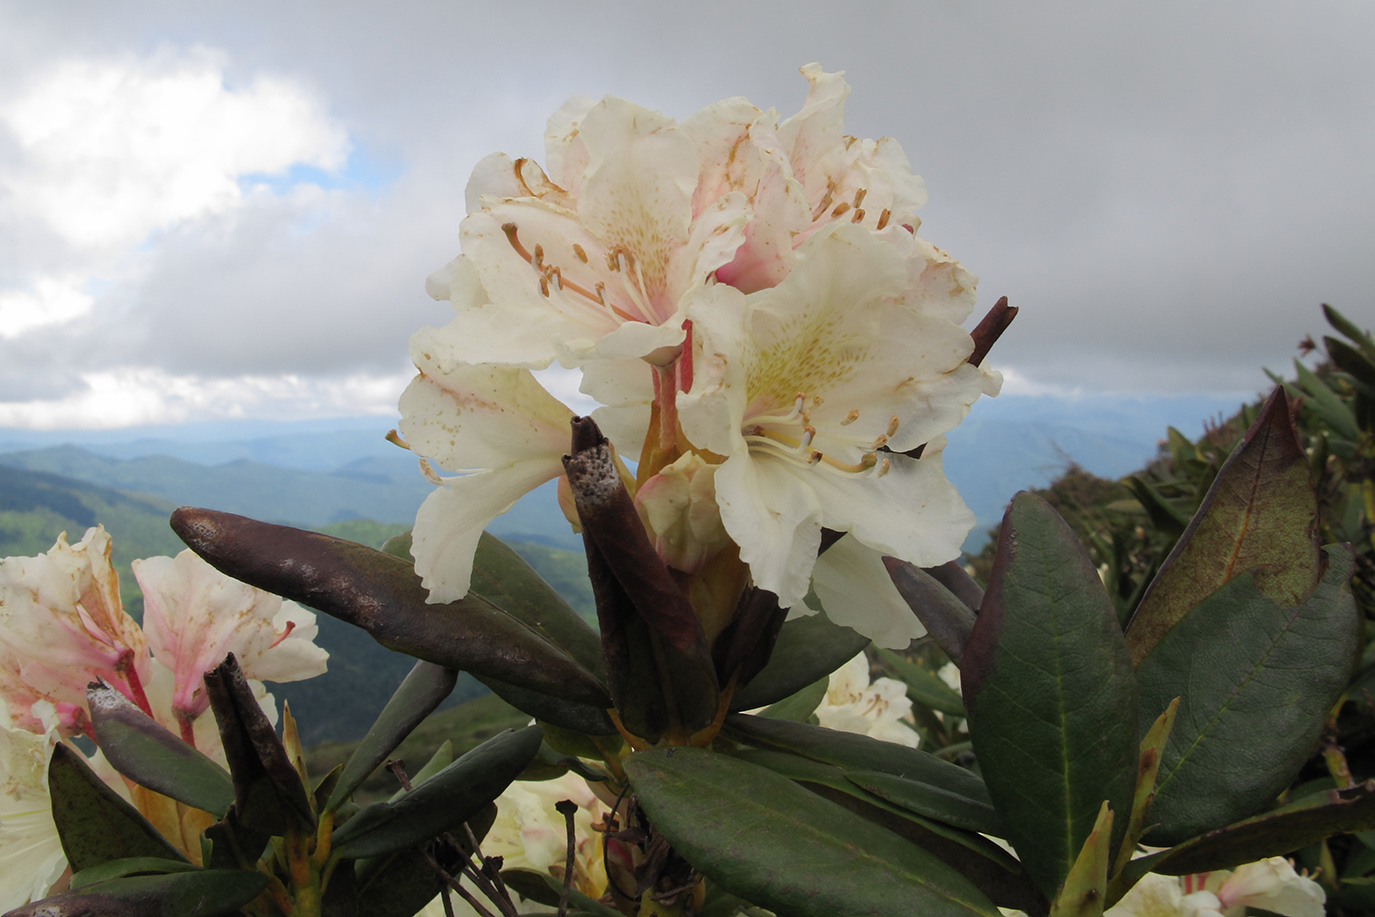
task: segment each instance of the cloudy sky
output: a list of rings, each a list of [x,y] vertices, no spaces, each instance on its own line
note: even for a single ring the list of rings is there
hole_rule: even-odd
[[[544,120],[569,94],[618,95],[679,117],[729,95],[792,114],[806,95],[798,67],[811,61],[845,72],[854,89],[846,111],[849,133],[898,138],[931,192],[921,232],[979,274],[982,306],[1005,294],[1024,311],[994,353],[1015,391],[1252,392],[1266,384],[1260,366],[1284,370],[1302,336],[1323,331],[1319,303],[1330,302],[1368,328],[1375,313],[1375,4],[1264,2],[1037,3],[966,0],[855,4],[726,0],[671,4],[439,2],[203,2],[0,2],[0,427],[97,427],[237,417],[272,419],[391,412],[408,376],[405,340],[419,326],[445,322],[445,307],[424,295],[424,276],[456,254],[464,186],[474,162],[493,150],[541,158]]]

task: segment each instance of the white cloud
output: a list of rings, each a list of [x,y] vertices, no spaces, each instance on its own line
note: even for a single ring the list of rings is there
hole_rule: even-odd
[[[92,309],[96,300],[82,289],[84,278],[39,276],[33,279],[31,290],[0,290],[0,339],[17,337],[32,329],[51,324],[60,324],[88,315]]]
[[[105,428],[243,418],[268,419],[395,414],[398,397],[413,373],[385,375],[356,374],[334,378],[288,376],[243,376],[235,378],[207,379],[191,375],[173,375],[153,368],[82,373],[83,390],[52,400],[0,403],[0,426],[36,429]]]
[[[87,249],[138,245],[154,232],[195,217],[226,212],[238,204],[243,194],[238,181],[247,174],[280,172],[298,163],[336,171],[346,163],[350,146],[347,132],[308,88],[284,78],[262,74],[240,89],[225,85],[226,55],[200,47],[184,52],[165,50],[145,59],[131,56],[61,61],[31,80],[16,97],[0,105],[0,119],[22,150],[22,160],[1,180],[14,208],[47,223],[69,242]]]

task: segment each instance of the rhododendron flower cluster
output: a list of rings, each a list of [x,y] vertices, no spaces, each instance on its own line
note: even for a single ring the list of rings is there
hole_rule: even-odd
[[[1001,377],[969,362],[974,344],[960,325],[973,307],[976,278],[917,233],[926,190],[895,139],[862,140],[843,134],[845,79],[811,64],[802,71],[811,86],[801,112],[784,120],[737,97],[709,106],[680,122],[618,98],[572,98],[548,120],[544,166],[496,153],[479,163],[469,183],[459,257],[429,278],[426,289],[455,309],[447,326],[418,331],[410,345],[419,374],[401,399],[401,435],[439,486],[417,515],[413,546],[416,568],[435,603],[456,600],[468,591],[473,553],[482,528],[529,490],[562,475],[572,412],[541,387],[530,371],[557,363],[582,372],[582,390],[603,405],[592,415],[624,459],[623,474],[652,543],[693,596],[692,580],[757,585],[800,613],[813,582],[827,614],[888,646],[902,646],[923,631],[883,574],[883,554],[929,567],[955,558],[974,520],[941,469],[943,438],[981,394],[996,394]],[[819,558],[824,528],[846,536]],[[723,623],[705,607],[698,609],[709,637]],[[432,464],[458,474],[441,478]]]
[[[99,680],[114,687],[150,717],[222,765],[226,762],[216,725],[207,710],[202,677],[233,651],[252,677],[286,683],[323,673],[328,653],[313,643],[317,630],[313,612],[220,574],[192,552],[133,561],[133,570],[145,597],[143,628],[122,608],[109,535],[96,526],[74,545],[63,534],[45,555],[0,559],[0,813],[0,904],[8,908],[44,893],[66,866],[49,809],[46,775],[52,745],[92,731],[86,685]],[[159,831],[196,862],[200,857],[199,834],[214,818],[123,779],[98,755],[90,762],[102,778],[139,809]],[[251,683],[269,717],[275,719],[275,707],[261,680]]]

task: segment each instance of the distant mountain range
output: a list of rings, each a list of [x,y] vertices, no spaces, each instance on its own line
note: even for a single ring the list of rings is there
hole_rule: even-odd
[[[419,472],[414,456],[385,441],[389,418],[339,418],[296,423],[245,421],[107,431],[50,431],[0,430],[0,465],[58,474],[99,485],[161,497],[174,503],[205,506],[264,519],[314,527],[356,518],[408,524],[431,487]],[[1110,395],[1008,396],[981,400],[964,423],[949,434],[944,468],[979,520],[965,547],[976,551],[1017,490],[1046,485],[1072,462],[1108,479],[1122,476],[1146,464],[1171,425],[1194,437],[1208,418],[1233,411],[1246,398],[1241,395]],[[530,494],[489,527],[497,535],[577,550],[581,544],[563,518],[551,483]]]
[[[126,605],[137,615],[142,606],[127,565],[132,558],[177,553],[182,547],[166,523],[176,505],[195,505],[321,530],[373,545],[411,525],[417,508],[431,490],[410,454],[384,441],[386,419],[354,418],[291,425],[251,422],[115,431],[0,431],[0,556],[40,554],[65,530],[73,540],[98,520],[111,531]],[[1196,437],[1205,419],[1235,410],[1243,397],[1130,397],[1099,395],[1070,398],[1005,397],[981,401],[968,419],[948,436],[944,467],[979,520],[964,547],[976,552],[1016,490],[1048,484],[1072,462],[1102,477],[1117,478],[1147,463],[1171,424]],[[321,615],[321,643],[334,654],[329,676],[276,689],[301,717],[308,742],[355,738],[412,664],[408,658],[383,649],[361,632]],[[528,495],[489,529],[512,544],[581,611],[592,612],[579,538],[571,533],[550,483]],[[456,698],[481,690],[472,682]]]

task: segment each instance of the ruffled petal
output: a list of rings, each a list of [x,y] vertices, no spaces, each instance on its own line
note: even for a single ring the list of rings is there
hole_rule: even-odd
[[[813,574],[813,586],[827,616],[834,623],[850,627],[870,637],[876,645],[894,649],[905,649],[911,641],[925,634],[925,628],[896,590],[882,562],[882,555],[851,536],[841,538],[818,557]]]

